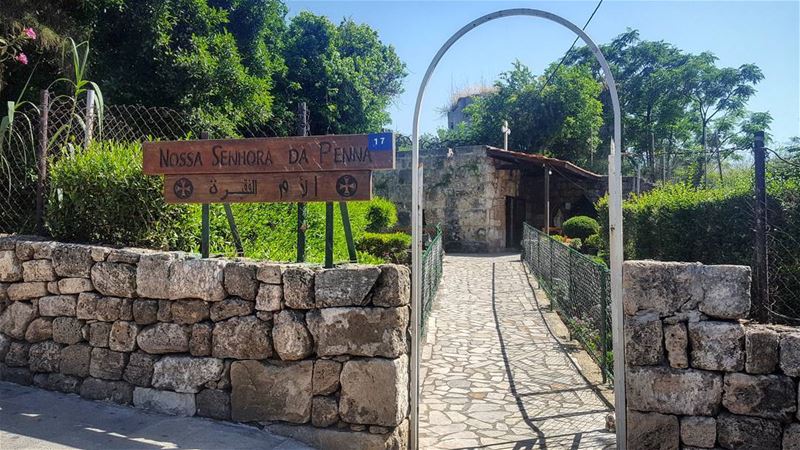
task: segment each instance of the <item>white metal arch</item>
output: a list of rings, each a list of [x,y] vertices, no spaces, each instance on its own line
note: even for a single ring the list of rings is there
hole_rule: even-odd
[[[410,448],[418,448],[419,426],[419,371],[421,304],[422,200],[423,195],[421,174],[419,168],[419,121],[423,99],[428,83],[441,59],[458,40],[470,31],[487,22],[510,16],[528,16],[542,18],[561,25],[577,34],[590,49],[600,65],[611,96],[614,119],[614,132],[609,157],[609,174],[608,179],[609,201],[610,256],[613,344],[614,360],[614,381],[617,448],[625,450],[626,441],[625,387],[622,297],[622,266],[623,258],[622,235],[622,190],[621,167],[621,115],[618,95],[613,75],[604,56],[596,44],[582,29],[566,19],[547,11],[525,8],[514,8],[489,13],[467,24],[450,37],[442,46],[432,60],[423,78],[417,96],[412,127],[412,185],[412,320],[411,403]]]

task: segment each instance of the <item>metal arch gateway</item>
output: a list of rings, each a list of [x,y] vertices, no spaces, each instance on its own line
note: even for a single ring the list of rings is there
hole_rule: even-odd
[[[422,295],[421,287],[422,219],[422,179],[419,167],[419,120],[423,98],[429,81],[443,56],[465,34],[483,24],[500,18],[512,16],[527,16],[543,18],[561,25],[577,34],[591,50],[600,65],[611,96],[614,119],[614,132],[609,157],[609,174],[608,179],[609,201],[610,256],[612,315],[614,366],[615,380],[614,384],[617,448],[625,450],[626,442],[625,388],[622,297],[622,265],[623,259],[622,236],[622,198],[621,153],[617,148],[621,140],[621,116],[619,100],[615,82],[609,66],[603,54],[591,38],[580,28],[571,22],[557,15],[541,10],[525,8],[516,8],[497,11],[483,16],[467,24],[450,37],[442,46],[432,60],[423,78],[417,96],[412,127],[412,169],[412,201],[412,316],[411,401],[410,448],[418,448],[419,430],[419,350],[421,312],[420,303]]]

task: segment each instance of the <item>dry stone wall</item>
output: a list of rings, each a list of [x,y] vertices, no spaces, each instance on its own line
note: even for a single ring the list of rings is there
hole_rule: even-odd
[[[698,263],[671,263],[648,261],[625,262],[623,274],[627,375],[628,443],[631,450],[717,448],[731,449],[800,450],[800,327],[760,325],[746,321],[750,308],[750,268],[743,266],[705,266]]]
[[[352,265],[331,269],[240,260],[195,259],[186,254],[66,244],[12,236],[0,237],[0,379],[181,416],[195,415],[239,422],[255,422],[323,448],[406,448],[409,405],[409,322],[410,274],[406,267],[393,265],[373,266]]]

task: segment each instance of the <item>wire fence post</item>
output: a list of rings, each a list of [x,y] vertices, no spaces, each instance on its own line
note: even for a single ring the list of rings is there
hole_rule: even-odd
[[[44,234],[45,197],[45,189],[47,177],[47,169],[49,118],[50,100],[49,91],[45,89],[40,92],[39,142],[36,153],[37,171],[36,197],[35,201],[36,229],[38,234]]]
[[[768,280],[767,228],[766,205],[767,198],[765,173],[766,169],[766,153],[764,145],[764,131],[756,131],[754,137],[754,157],[755,179],[754,183],[755,197],[755,264],[756,292],[755,299],[757,303],[754,309],[757,320],[767,323],[770,319]]]
[[[94,89],[89,89],[86,93],[86,101],[84,117],[84,127],[85,131],[84,140],[84,148],[88,147],[93,137],[94,113],[94,107],[96,99],[96,95]]]
[[[607,272],[602,272],[600,275],[600,285],[601,289],[600,298],[600,306],[601,310],[599,327],[600,331],[600,347],[601,354],[600,361],[602,377],[602,382],[607,383],[608,359],[608,330],[606,316],[608,308]]]

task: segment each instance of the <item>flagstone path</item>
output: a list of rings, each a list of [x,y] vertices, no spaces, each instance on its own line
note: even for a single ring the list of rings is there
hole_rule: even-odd
[[[518,255],[497,257],[448,255],[445,259],[443,280],[432,312],[428,338],[421,357],[420,448],[429,449],[485,448],[498,449],[615,449],[615,435],[605,430],[606,414],[612,410],[580,374],[557,340],[551,335],[536,305],[534,294]]]

